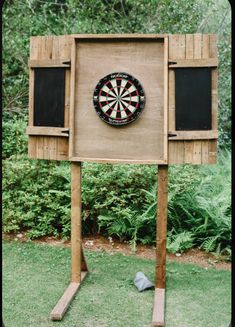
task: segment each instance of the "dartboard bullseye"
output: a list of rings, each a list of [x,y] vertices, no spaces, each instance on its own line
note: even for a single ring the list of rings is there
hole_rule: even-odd
[[[94,91],[93,100],[95,109],[100,118],[107,123],[116,126],[124,125],[134,121],[139,117],[144,108],[145,102],[145,94],[143,88],[138,80],[132,76],[126,73],[113,73],[106,76],[100,80],[96,87]]]

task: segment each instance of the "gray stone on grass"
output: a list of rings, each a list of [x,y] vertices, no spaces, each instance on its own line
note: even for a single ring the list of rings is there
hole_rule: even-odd
[[[154,284],[148,280],[148,279],[144,274],[143,272],[137,272],[135,277],[134,279],[134,283],[137,288],[139,291],[140,292],[150,288],[153,288],[154,286]]]

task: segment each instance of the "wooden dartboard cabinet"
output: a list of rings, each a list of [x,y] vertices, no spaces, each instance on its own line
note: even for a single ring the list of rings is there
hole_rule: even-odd
[[[34,159],[63,160],[71,161],[71,283],[51,313],[51,320],[61,320],[87,272],[87,267],[82,248],[81,223],[81,162],[141,164],[158,164],[158,193],[156,269],[156,284],[152,326],[164,326],[166,259],[167,205],[167,192],[168,164],[216,164],[217,152],[217,57],[216,36],[212,34],[178,34],[174,35],[162,34],[124,34],[90,35],[76,34],[59,36],[39,36],[31,37],[30,44],[29,73],[29,124],[27,128],[29,157]]]

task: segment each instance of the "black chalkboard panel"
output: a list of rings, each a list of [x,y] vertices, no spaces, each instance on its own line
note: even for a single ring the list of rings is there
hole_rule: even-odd
[[[211,68],[175,68],[175,94],[176,116],[176,130],[211,130]]]
[[[64,116],[65,94],[65,68],[35,68],[34,91],[34,126],[43,126],[60,127],[64,127]]]

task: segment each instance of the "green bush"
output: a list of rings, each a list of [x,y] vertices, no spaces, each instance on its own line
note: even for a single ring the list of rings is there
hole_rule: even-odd
[[[156,182],[156,167],[152,166],[128,165],[110,165],[84,164],[83,193],[85,217],[90,216],[94,218],[98,217],[98,226],[100,231],[109,235],[113,235],[117,236],[122,240],[133,235],[137,223],[136,219],[143,210],[145,201],[145,196],[142,189],[148,188]]]
[[[70,234],[70,171],[68,162],[49,162],[41,160],[30,160],[23,156],[13,156],[3,162],[3,230],[6,232],[16,231],[24,229],[28,230],[29,237],[37,237],[47,235],[59,235],[67,238]],[[135,225],[135,219],[133,219],[133,212],[140,212],[143,210],[144,200],[142,188],[146,188],[150,185],[154,184],[156,179],[156,167],[150,166],[102,165],[87,163],[83,163],[83,179],[82,190],[84,229],[84,233],[97,232],[98,227],[97,222],[97,217],[107,213],[113,217],[119,217],[119,221],[123,220],[122,225],[126,225],[124,230],[119,233],[108,232],[106,226],[98,225],[102,232],[109,234],[114,234],[122,238],[127,238],[132,234],[132,230],[128,231],[130,224],[127,223],[129,218]]]
[[[136,242],[155,244],[157,198],[156,181],[157,181],[156,166],[126,165],[115,165],[87,163],[82,163],[82,190],[83,234],[99,232],[104,235],[117,237],[121,240],[129,240],[135,251]],[[181,166],[170,166],[169,170],[168,247],[170,251],[183,251],[192,246],[200,246],[205,250],[229,253],[231,238],[231,179],[230,154],[226,152],[220,155],[219,161],[216,165],[196,166],[187,165]],[[49,162],[41,160],[30,160],[23,156],[13,156],[3,163],[3,232],[27,230],[29,237],[33,238],[46,235],[60,236],[65,238],[70,236],[70,167],[68,162]]]
[[[13,155],[19,155],[27,153],[27,137],[26,132],[27,122],[25,116],[17,117],[18,118],[9,119],[5,119],[5,121],[3,121],[3,132],[2,153],[2,158],[4,159],[9,157]]]
[[[68,235],[70,228],[70,207],[69,187],[70,183],[68,173],[62,174],[66,169],[66,165],[60,165],[54,162],[49,163],[42,160],[31,160],[23,156],[19,157],[14,156],[9,159],[4,161],[3,166],[3,232],[14,232],[27,229],[29,237],[33,238],[48,235]]]
[[[215,165],[207,165],[198,167],[198,174],[191,186],[190,179],[184,191],[180,192],[170,192],[169,215],[169,229],[173,231],[173,234],[178,234],[185,231],[191,232],[194,244],[199,246],[209,252],[215,251],[218,253],[223,253],[230,254],[231,244],[231,156],[229,152],[224,152],[219,155],[219,162]],[[178,187],[179,183],[177,180],[175,186]]]

